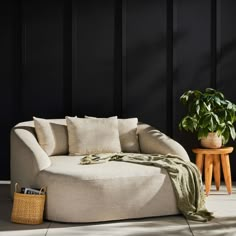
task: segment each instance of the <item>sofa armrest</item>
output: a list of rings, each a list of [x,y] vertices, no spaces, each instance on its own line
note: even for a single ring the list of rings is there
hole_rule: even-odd
[[[51,160],[41,147],[38,142],[35,135],[34,127],[27,125],[21,125],[25,123],[22,123],[12,128],[11,133],[11,141],[10,139],[11,145],[10,151],[11,159],[11,189],[12,195],[14,191],[14,186],[15,182],[19,183],[23,186],[31,186],[35,183],[35,178],[41,170],[45,169],[51,165]]]
[[[138,127],[138,131],[140,148],[142,153],[157,154],[172,154],[180,156],[183,160],[190,161],[189,157],[187,153],[183,147],[177,142],[158,130],[151,126],[146,124],[139,124]]]

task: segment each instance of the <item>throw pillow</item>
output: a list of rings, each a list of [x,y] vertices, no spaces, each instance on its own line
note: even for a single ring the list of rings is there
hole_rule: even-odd
[[[137,118],[129,118],[127,119],[118,119],[118,125],[119,135],[121,146],[122,153],[123,152],[134,153],[138,153],[140,152],[139,143],[137,132],[137,128],[138,120]],[[96,119],[96,117],[85,116],[85,118],[91,118]]]
[[[134,153],[138,153],[140,152],[139,143],[137,132],[137,128],[138,120],[137,118],[130,118],[126,119],[118,119],[118,123],[119,133],[122,150],[124,152]]]
[[[96,154],[97,153],[114,153],[121,152],[121,148],[120,144],[118,128],[118,121],[116,117],[108,119],[86,119],[82,118],[66,117],[67,126],[68,130],[69,144],[69,151],[70,155]]]
[[[33,117],[35,128],[37,138],[39,143],[42,148],[42,149],[49,155],[47,156],[68,154],[68,137],[66,124],[62,124],[61,122],[57,121],[49,120],[41,118]]]

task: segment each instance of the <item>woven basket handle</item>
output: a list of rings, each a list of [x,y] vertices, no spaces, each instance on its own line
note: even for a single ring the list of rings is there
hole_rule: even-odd
[[[38,194],[45,194],[46,192],[46,187],[42,187],[40,190],[40,193]]]
[[[20,186],[16,181],[15,186],[15,192],[19,192],[16,190],[20,189]]]

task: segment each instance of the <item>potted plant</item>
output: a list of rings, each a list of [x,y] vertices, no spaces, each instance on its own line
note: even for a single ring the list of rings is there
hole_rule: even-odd
[[[190,90],[185,92],[180,98],[181,103],[187,107],[187,113],[182,119],[179,124],[179,128],[188,131],[193,132],[197,132],[197,136],[200,141],[201,139],[201,146],[208,148],[219,148],[224,145],[229,141],[230,137],[234,140],[236,136],[234,125],[233,125],[236,120],[236,105],[225,98],[222,93],[214,89],[210,88],[206,88],[204,92],[196,90]]]

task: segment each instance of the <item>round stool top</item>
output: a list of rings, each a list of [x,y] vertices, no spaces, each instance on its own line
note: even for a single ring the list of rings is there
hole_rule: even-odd
[[[203,148],[196,148],[192,149],[193,152],[197,154],[228,154],[232,152],[234,148],[232,147],[224,147],[222,148],[211,149]]]

